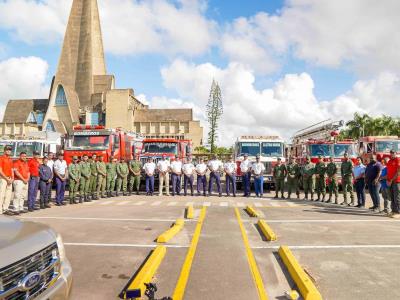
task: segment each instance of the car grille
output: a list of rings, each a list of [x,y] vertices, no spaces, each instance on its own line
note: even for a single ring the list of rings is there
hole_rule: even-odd
[[[58,248],[56,242],[38,252],[0,270],[0,300],[28,300],[33,299],[42,293],[59,277],[60,267],[60,262]],[[37,272],[41,274],[38,284],[34,285],[31,289],[22,287],[22,280],[28,275],[34,272]]]

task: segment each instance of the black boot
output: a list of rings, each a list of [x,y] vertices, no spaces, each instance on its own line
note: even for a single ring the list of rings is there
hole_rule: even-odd
[[[83,203],[83,196],[80,195],[78,199],[79,199],[79,203]]]
[[[69,202],[70,204],[74,204],[75,202],[75,198],[74,197],[70,197]]]

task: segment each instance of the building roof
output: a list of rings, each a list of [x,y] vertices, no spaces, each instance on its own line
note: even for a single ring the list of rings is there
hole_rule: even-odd
[[[23,123],[27,122],[28,117],[31,112],[35,112],[39,111],[44,113],[47,111],[49,100],[47,99],[26,99],[22,100],[12,100],[8,101],[4,115],[3,120],[4,123]]]
[[[155,122],[176,121],[193,121],[193,113],[192,109],[144,109],[142,110],[136,110],[134,117],[134,122]]]

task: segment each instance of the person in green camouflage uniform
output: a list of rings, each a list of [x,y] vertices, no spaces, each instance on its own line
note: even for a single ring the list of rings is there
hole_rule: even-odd
[[[334,160],[332,156],[331,155],[330,160],[330,161],[327,166],[328,185],[329,193],[329,199],[325,202],[330,203],[332,203],[332,194],[336,195],[335,196],[335,204],[338,204],[338,191],[337,174],[337,170],[338,170],[337,166],[334,162]]]
[[[69,196],[70,204],[74,204],[78,203],[75,200],[76,194],[78,190],[79,186],[80,176],[81,178],[80,166],[78,162],[78,158],[79,157],[75,156],[73,158],[73,162],[69,165],[68,169],[69,183]]]
[[[315,170],[315,165],[311,162],[310,157],[306,157],[306,163],[302,166],[301,171],[303,184],[303,188],[305,193],[305,197],[304,200],[308,200],[308,193],[312,194],[311,195],[311,201],[313,201],[314,190],[315,184],[315,178],[314,174]]]
[[[320,154],[320,156],[318,156],[318,162],[315,166],[316,185],[317,201],[325,202],[326,190],[326,175],[325,177],[326,171],[326,165],[324,161],[323,162],[323,158]]]
[[[298,179],[300,173],[300,169],[299,165],[295,162],[294,163],[293,157],[289,157],[289,163],[286,167],[287,171],[287,179],[288,193],[288,197],[287,197],[289,200],[292,192],[296,192],[297,198],[299,198],[299,194]]]
[[[117,159],[115,158],[111,158],[109,163],[106,166],[107,175],[106,179],[106,183],[107,187],[106,186],[107,192],[107,196],[110,197],[114,197],[114,192],[116,180],[117,173],[116,175]]]
[[[92,200],[98,200],[97,193],[97,174],[98,176],[97,167],[97,155],[95,154],[93,154],[91,158],[89,160],[90,167],[91,169],[91,173],[89,187],[89,193]]]
[[[129,194],[130,196],[133,192],[133,191],[134,186],[136,190],[136,194],[139,195],[139,191],[141,178],[141,170],[142,166],[140,161],[138,161],[135,156],[129,163],[128,166],[130,174],[129,177]]]
[[[127,186],[128,180],[129,170],[127,162],[124,159],[120,159],[122,160],[117,164],[117,193],[116,191],[117,196],[118,196],[122,188],[123,196],[125,196],[127,195]]]
[[[80,163],[81,174],[80,185],[80,194],[79,201],[80,203],[85,202],[90,202],[89,193],[90,184],[91,170],[90,162],[88,160],[88,154],[87,156],[86,154],[82,156],[82,160]]]
[[[348,153],[344,153],[344,159],[341,166],[342,185],[344,200],[340,205],[349,205],[354,205],[354,200],[352,176],[353,165],[352,161],[348,158]],[[350,194],[351,204],[347,203],[347,192],[351,193]]]
[[[97,169],[97,197],[105,198],[106,196],[106,177],[107,175],[106,164],[103,160],[103,157],[101,156],[100,155],[96,165]]]
[[[274,179],[275,183],[275,189],[276,193],[275,198],[278,198],[279,190],[281,193],[281,198],[285,199],[284,194],[284,183],[287,173],[286,166],[281,162],[281,158],[278,158],[277,161],[277,165],[274,167],[273,174]]]

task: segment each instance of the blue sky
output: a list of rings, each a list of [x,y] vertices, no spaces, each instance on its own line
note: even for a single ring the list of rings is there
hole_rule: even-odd
[[[225,117],[223,131],[234,125],[237,133],[245,133],[249,119],[254,124],[261,125],[259,130],[286,134],[286,129],[293,130],[324,118],[350,118],[355,111],[394,114],[385,105],[378,109],[373,104],[373,98],[388,103],[397,100],[399,58],[396,50],[400,43],[399,35],[387,33],[394,32],[398,18],[392,13],[400,6],[398,1],[386,0],[381,5],[354,0],[351,7],[346,1],[290,0],[285,1],[163,0],[138,1],[134,0],[98,0],[105,46],[108,73],[116,75],[117,88],[132,88],[153,106],[168,107],[180,105],[194,108],[196,117],[202,118],[208,93],[207,87],[215,77],[220,83],[225,97],[226,111],[231,115],[242,109],[247,119]],[[8,76],[0,79],[0,105],[4,106],[8,98],[43,97],[56,69],[64,32],[72,0],[0,0],[0,71]],[[248,103],[290,113],[287,122],[278,126],[274,119],[248,112]],[[18,85],[19,79],[25,86]],[[23,71],[19,69],[23,61]],[[25,59],[34,57],[40,60]]]

